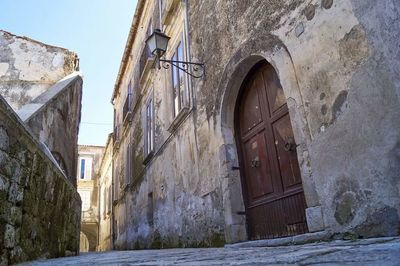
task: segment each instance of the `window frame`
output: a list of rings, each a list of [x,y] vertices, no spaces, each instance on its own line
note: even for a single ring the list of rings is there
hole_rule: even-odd
[[[153,90],[152,92],[151,90],[150,95],[146,101],[145,107],[144,110],[144,122],[143,120],[144,126],[144,163],[146,164],[150,159],[153,156],[155,148],[155,116],[154,99]]]
[[[129,100],[128,99],[129,103],[128,101],[129,107],[129,111],[132,111],[133,94],[132,87],[132,80],[133,79],[129,80],[127,94],[127,96]]]
[[[92,177],[93,171],[93,158],[89,156],[79,156],[78,159],[79,162],[78,167],[78,180],[83,181],[91,180],[94,178]],[[85,172],[82,172],[82,162],[84,162],[83,167],[83,171]],[[82,176],[83,173],[83,178]]]
[[[126,186],[130,184],[132,179],[132,147],[131,143],[129,143],[126,148],[125,157],[125,171],[124,186]]]
[[[171,65],[170,77],[170,81],[172,94],[172,104],[173,118],[177,119],[182,111],[189,109],[190,104],[189,79],[188,74],[181,70],[175,66]],[[171,60],[178,61],[187,61],[187,45],[185,37],[185,28],[180,32],[171,57]],[[176,102],[176,98],[178,98],[178,102]]]
[[[85,179],[86,158],[80,158],[80,164],[79,175],[79,179]]]

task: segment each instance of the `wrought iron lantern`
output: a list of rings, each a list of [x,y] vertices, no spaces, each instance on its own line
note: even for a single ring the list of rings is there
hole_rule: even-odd
[[[200,78],[205,76],[205,67],[203,63],[197,63],[186,61],[182,61],[162,59],[162,55],[163,56],[167,50],[168,44],[170,37],[161,32],[159,29],[155,29],[154,31],[145,41],[152,55],[154,55],[155,59],[158,69],[161,69],[161,66],[166,69],[169,69],[171,65],[183,71],[189,75],[195,78]]]
[[[170,39],[170,37],[169,37],[163,33],[158,29],[157,29],[147,38],[146,43],[151,53],[155,56],[161,58],[165,53],[167,49],[168,43]]]

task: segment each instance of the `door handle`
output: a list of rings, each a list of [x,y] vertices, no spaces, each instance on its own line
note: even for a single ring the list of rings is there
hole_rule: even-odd
[[[252,159],[251,163],[251,167],[254,168],[255,168],[259,167],[260,163],[259,157],[257,156],[253,159]]]
[[[297,146],[294,141],[293,139],[289,139],[285,141],[284,146],[285,147],[283,147],[285,151],[290,152],[288,151],[293,151],[296,147]]]

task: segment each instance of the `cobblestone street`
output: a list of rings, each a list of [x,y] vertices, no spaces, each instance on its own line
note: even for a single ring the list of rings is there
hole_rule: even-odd
[[[136,251],[118,251],[99,253],[89,253],[74,257],[30,262],[20,265],[124,265],[233,265],[346,265],[400,265],[400,238],[377,238],[373,239],[350,241],[336,241],[293,246],[271,247],[229,248],[193,249],[144,250]]]

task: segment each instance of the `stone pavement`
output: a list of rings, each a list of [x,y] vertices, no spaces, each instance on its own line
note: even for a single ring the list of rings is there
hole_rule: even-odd
[[[152,250],[128,251],[117,251],[97,253],[89,253],[83,254],[77,257],[72,257],[48,260],[30,262],[22,265],[126,265],[239,265],[349,265],[400,265],[400,237],[395,238],[380,238],[361,240],[324,242],[300,245],[273,247],[220,248],[200,249],[174,249]]]

